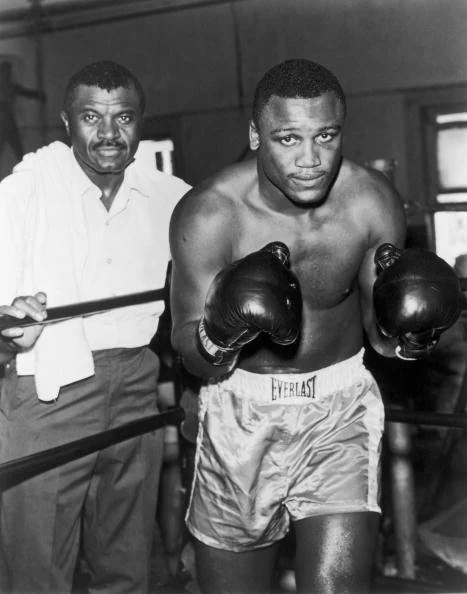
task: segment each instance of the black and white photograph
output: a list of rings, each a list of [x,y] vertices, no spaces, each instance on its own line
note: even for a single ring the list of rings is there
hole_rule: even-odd
[[[0,0],[0,594],[467,594],[467,0]]]

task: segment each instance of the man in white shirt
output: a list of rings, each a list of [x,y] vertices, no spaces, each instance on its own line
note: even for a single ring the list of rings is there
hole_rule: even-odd
[[[69,79],[61,116],[71,141],[71,148],[58,141],[27,156],[0,185],[0,248],[5,264],[0,299],[0,314],[45,320],[48,307],[145,291],[163,286],[169,259],[168,226],[173,207],[190,187],[180,179],[157,171],[153,143],[139,140],[146,101],[139,81],[125,67],[106,61],[88,65]],[[11,592],[61,593],[70,592],[79,549],[89,573],[89,592],[148,592],[149,565],[162,453],[162,432],[155,431],[126,441],[28,480],[2,493],[1,542],[7,566]],[[158,412],[156,401],[159,361],[148,345],[157,328],[163,302],[153,302],[59,323],[3,330],[0,342],[0,356],[6,364],[0,407],[1,463],[128,423]]]

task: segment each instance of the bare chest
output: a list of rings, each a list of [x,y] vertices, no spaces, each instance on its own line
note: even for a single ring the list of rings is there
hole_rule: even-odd
[[[339,217],[333,221],[328,221],[320,225],[273,220],[250,222],[241,226],[237,243],[240,257],[263,247],[271,241],[282,241],[289,247],[292,271],[296,274],[301,287],[304,306],[308,309],[330,309],[340,304],[355,290],[359,271],[366,248],[365,236],[360,227],[351,221]]]

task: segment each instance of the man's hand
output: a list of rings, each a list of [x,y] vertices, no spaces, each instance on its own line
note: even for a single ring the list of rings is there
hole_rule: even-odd
[[[0,315],[8,315],[19,319],[23,319],[28,316],[41,323],[47,316],[46,309],[47,295],[41,291],[32,296],[20,296],[15,298],[10,306],[0,306]],[[23,328],[19,327],[11,327],[2,331],[0,335],[2,339],[0,346],[0,350],[13,350],[17,351],[29,349],[34,345],[43,330],[43,326],[39,324]]]

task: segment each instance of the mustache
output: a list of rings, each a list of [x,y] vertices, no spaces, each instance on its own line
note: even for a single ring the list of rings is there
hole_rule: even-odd
[[[94,148],[96,149],[103,148],[125,148],[125,144],[121,142],[117,141],[108,140],[104,140],[98,142],[94,144]]]

